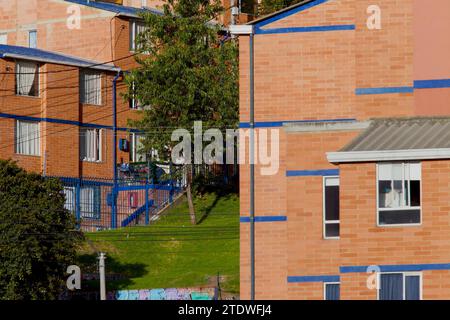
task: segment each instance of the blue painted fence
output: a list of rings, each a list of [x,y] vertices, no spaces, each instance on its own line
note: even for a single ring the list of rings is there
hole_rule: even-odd
[[[57,177],[63,182],[66,199],[65,207],[75,215],[79,227],[84,231],[96,231],[108,229],[113,229],[135,225],[147,225],[159,217],[156,216],[161,209],[173,202],[173,200],[184,188],[184,179],[179,178],[166,180],[155,184],[145,179],[120,179],[115,182],[111,179],[85,178]]]

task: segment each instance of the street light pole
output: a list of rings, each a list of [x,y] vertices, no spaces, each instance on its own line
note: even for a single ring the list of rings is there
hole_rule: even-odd
[[[100,286],[100,300],[106,300],[106,290],[105,271],[105,260],[106,258],[105,253],[101,252],[99,256],[99,266]]]

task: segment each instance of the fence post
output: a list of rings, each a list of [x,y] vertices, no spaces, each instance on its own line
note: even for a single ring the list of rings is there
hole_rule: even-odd
[[[116,229],[117,227],[117,187],[115,182],[112,188],[112,197],[111,202],[112,200],[111,207],[111,227],[112,229]]]
[[[76,184],[75,197],[75,206],[76,214],[75,212],[76,220],[76,221],[79,227],[81,227],[81,204],[81,177]]]
[[[173,177],[172,162],[170,162],[169,165],[170,182],[169,197],[169,203],[170,205],[173,201]]]
[[[145,223],[147,226],[149,223],[149,189],[149,182],[147,181],[145,189]]]

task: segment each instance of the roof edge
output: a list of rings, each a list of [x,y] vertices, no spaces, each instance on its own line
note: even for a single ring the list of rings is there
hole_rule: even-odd
[[[281,19],[285,17],[307,9],[321,4],[330,1],[328,0],[303,0],[303,1],[288,7],[259,18],[247,23],[247,25],[253,25],[261,27]],[[306,9],[302,7],[307,6]],[[290,13],[290,11],[294,11]],[[277,17],[281,15],[281,17]],[[308,6],[306,5],[311,4]]]
[[[365,151],[354,151],[332,152],[327,152],[326,154],[327,158],[330,163],[346,163],[369,162],[398,161],[423,160],[450,159],[450,148],[436,148],[434,149],[420,149],[398,150],[387,150]]]
[[[96,63],[93,60],[91,65],[87,60],[86,63],[78,63],[62,61],[58,61],[53,59],[43,58],[32,57],[25,55],[16,54],[8,53],[4,53],[0,55],[0,58],[7,58],[20,59],[30,61],[50,63],[60,65],[74,66],[75,67],[93,69],[105,71],[118,72],[122,69],[110,64],[106,64]],[[74,59],[78,59],[78,58],[67,56],[66,57]],[[63,56],[65,55],[60,55]]]

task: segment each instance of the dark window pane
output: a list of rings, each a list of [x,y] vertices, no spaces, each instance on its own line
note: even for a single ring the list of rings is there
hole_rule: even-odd
[[[384,208],[387,207],[387,200],[386,195],[390,193],[392,191],[391,182],[392,181],[379,181],[379,206],[380,208]]]
[[[411,224],[420,223],[420,209],[414,209],[412,210],[401,210],[379,211],[379,225],[402,224]]]
[[[340,226],[339,228],[339,223],[333,223],[329,224],[326,224],[325,227],[325,236],[328,237],[339,237],[339,232]]]
[[[340,285],[338,284],[326,284],[325,289],[325,299],[328,300],[340,300]]]
[[[406,295],[405,299],[408,300],[420,300],[420,277],[418,276],[406,276],[405,279],[405,295]]]
[[[420,206],[420,181],[416,180],[411,180],[410,182],[411,206]]]
[[[339,186],[326,186],[325,189],[325,216],[326,220],[339,220]]]
[[[380,274],[380,287],[379,300],[403,300],[403,274]]]

